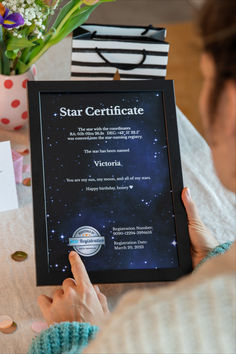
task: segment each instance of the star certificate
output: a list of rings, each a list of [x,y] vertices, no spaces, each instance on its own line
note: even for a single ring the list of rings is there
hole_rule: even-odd
[[[43,207],[45,216],[44,232],[47,250],[47,271],[57,279],[61,279],[69,273],[68,254],[73,249],[80,255],[92,279],[102,282],[110,282],[109,271],[120,275],[119,281],[127,281],[125,273],[130,275],[129,281],[132,281],[132,274],[138,271],[143,274],[142,281],[149,278],[144,276],[151,270],[157,274],[162,270],[177,270],[180,266],[177,223],[179,210],[174,201],[176,188],[173,184],[173,174],[170,157],[171,152],[167,133],[165,93],[162,88],[137,91],[132,83],[129,91],[122,89],[96,92],[91,86],[91,91],[59,91],[40,92],[40,140],[42,173]],[[31,131],[32,151],[34,144],[34,127]],[[32,165],[35,159],[32,154]],[[103,275],[100,279],[98,272]]]

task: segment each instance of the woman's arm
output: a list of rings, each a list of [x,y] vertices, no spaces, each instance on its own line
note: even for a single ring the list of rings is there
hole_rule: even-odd
[[[98,326],[93,326],[88,323],[70,322],[63,322],[51,326],[34,339],[33,340],[30,348],[28,354],[58,354],[67,353],[74,354],[72,353],[80,354],[85,346],[87,346],[90,340],[94,338],[98,330]]]

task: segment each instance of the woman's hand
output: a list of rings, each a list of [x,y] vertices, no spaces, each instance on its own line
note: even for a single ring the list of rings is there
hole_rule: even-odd
[[[196,206],[191,197],[190,191],[188,188],[184,188],[182,192],[182,199],[187,213],[189,233],[191,242],[191,250],[193,266],[195,268],[206,255],[213,249],[219,245],[219,243],[211,233],[209,229],[203,224],[198,214]]]
[[[99,326],[102,324],[109,314],[106,296],[100,292],[98,286],[93,286],[91,283],[83,263],[76,252],[72,251],[69,256],[69,259],[74,279],[69,278],[65,280],[62,285],[62,288],[55,291],[53,298],[51,298],[45,295],[41,295],[38,299],[38,304],[47,323],[51,325],[55,323],[68,321],[71,322],[75,321],[80,322],[87,322],[93,325]]]

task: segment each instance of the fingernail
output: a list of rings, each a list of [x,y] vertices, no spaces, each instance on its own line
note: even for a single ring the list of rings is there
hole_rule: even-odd
[[[71,251],[69,255],[70,257],[74,257],[77,253],[75,251]]]
[[[191,200],[192,199],[191,196],[190,190],[187,186],[185,189],[186,189],[186,194],[187,198]]]
[[[98,285],[93,286],[95,287],[97,291],[100,291],[99,287],[98,286]]]

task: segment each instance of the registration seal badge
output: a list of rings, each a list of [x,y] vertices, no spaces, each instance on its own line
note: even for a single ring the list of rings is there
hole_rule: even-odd
[[[77,253],[82,256],[89,257],[94,255],[98,253],[103,245],[105,245],[105,238],[102,236],[100,234],[96,229],[90,226],[83,226],[79,228],[78,228],[73,234],[71,238],[69,238],[69,246],[72,246]]]

